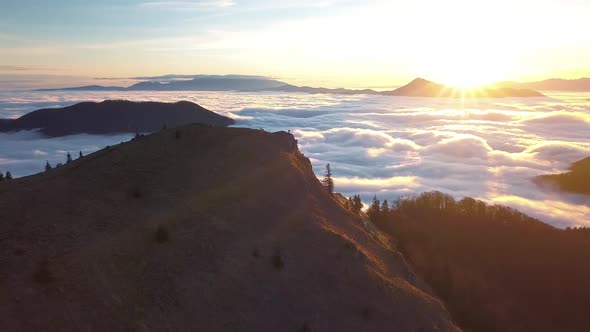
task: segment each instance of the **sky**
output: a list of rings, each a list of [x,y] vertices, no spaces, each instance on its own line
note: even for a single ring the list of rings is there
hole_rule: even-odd
[[[463,0],[372,1],[304,0],[297,1],[221,0],[188,1],[146,0],[107,0],[95,1],[73,0],[52,1],[38,0],[0,0],[0,84],[19,81],[24,89],[30,82],[68,83],[93,81],[97,84],[122,83],[127,77],[170,74],[239,74],[271,76],[293,84],[333,87],[385,87],[403,84],[418,76],[450,84],[476,84],[507,80],[529,81],[552,77],[575,78],[590,76],[590,0],[505,0],[485,1]]]

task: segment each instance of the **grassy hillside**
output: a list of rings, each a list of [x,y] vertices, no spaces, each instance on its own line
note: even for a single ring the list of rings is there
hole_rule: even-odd
[[[44,173],[0,184],[0,328],[5,331],[340,331],[457,331],[440,301],[429,294],[428,287],[412,273],[399,253],[390,247],[385,237],[369,233],[357,217],[345,211],[323,188],[313,173],[309,160],[300,154],[292,135],[237,128],[208,128],[193,125],[176,129],[169,129],[103,150]]]

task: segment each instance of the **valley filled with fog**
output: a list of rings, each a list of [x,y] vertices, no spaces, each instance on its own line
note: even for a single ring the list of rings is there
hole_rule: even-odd
[[[298,140],[301,151],[312,161],[317,175],[322,176],[326,162],[331,164],[337,191],[347,195],[360,194],[367,203],[376,192],[380,199],[392,200],[400,196],[436,189],[459,198],[469,196],[490,202],[507,205],[559,227],[590,225],[590,200],[588,196],[560,193],[536,186],[531,179],[538,175],[565,171],[572,162],[590,156],[590,94],[550,94],[548,98],[492,99],[475,99],[471,100],[354,95],[339,95],[279,93],[175,92],[4,92],[0,93],[0,118],[13,118],[41,108],[66,106],[83,101],[102,101],[106,99],[125,99],[139,101],[192,101],[208,109],[234,118],[241,127],[262,128],[267,131],[290,130]],[[10,171],[16,176],[24,176],[42,171],[46,160],[53,164],[64,162],[67,151],[77,156],[79,150],[85,154],[130,139],[133,134],[122,134],[109,136],[75,135],[49,139],[32,130],[14,133],[0,133],[0,171]]]

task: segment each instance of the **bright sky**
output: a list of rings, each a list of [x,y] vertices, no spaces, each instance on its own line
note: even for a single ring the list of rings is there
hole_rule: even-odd
[[[272,76],[291,83],[333,87],[379,87],[403,84],[418,76],[446,83],[483,83],[501,80],[534,80],[552,77],[576,78],[590,75],[590,0],[414,0],[366,1],[310,0],[291,1],[227,0],[183,1],[149,0],[65,0],[57,1],[35,0],[0,0],[0,78],[49,76],[122,77],[170,74],[243,74]]]

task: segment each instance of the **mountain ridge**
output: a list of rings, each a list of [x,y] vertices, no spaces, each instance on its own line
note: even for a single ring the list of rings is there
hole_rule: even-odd
[[[542,91],[559,91],[582,92],[590,92],[590,78],[569,79],[552,78],[544,80],[529,82],[512,82],[510,81],[497,83],[498,86],[514,88],[541,90]]]

